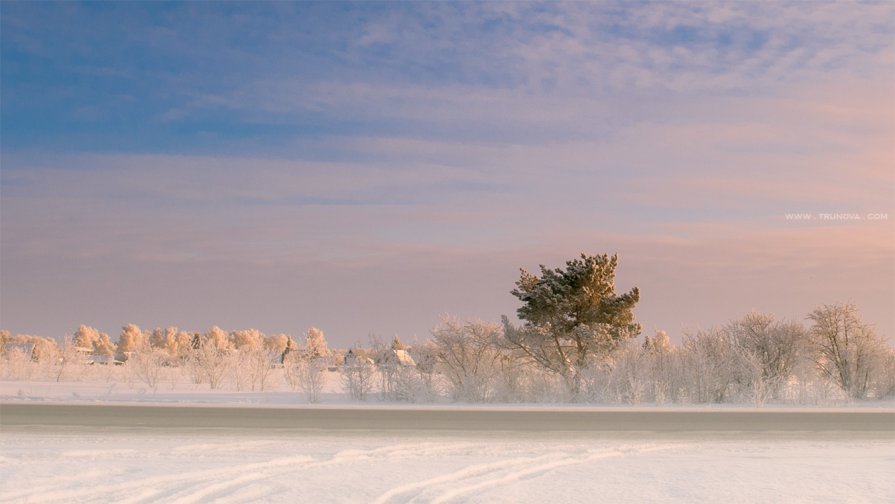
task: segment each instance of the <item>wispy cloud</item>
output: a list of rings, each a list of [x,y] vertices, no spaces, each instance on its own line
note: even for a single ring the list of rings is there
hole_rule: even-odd
[[[2,252],[4,320],[38,323],[42,299],[71,311],[46,326],[75,325],[91,314],[117,320],[135,311],[166,324],[166,313],[205,324],[218,312],[270,319],[283,331],[293,304],[301,304],[303,320],[359,337],[376,328],[422,333],[440,311],[489,317],[513,311],[509,290],[517,267],[562,261],[582,251],[623,253],[622,282],[644,286],[643,317],[670,330],[683,321],[715,323],[753,305],[796,316],[810,302],[836,301],[837,293],[860,302],[890,334],[892,239],[895,235],[895,120],[893,6],[889,3],[629,3],[429,3],[369,4],[291,3],[242,4],[3,4]],[[886,212],[890,219],[871,222],[789,222],[785,212]],[[182,290],[197,289],[210,305],[194,302]],[[78,286],[89,287],[95,299],[77,297]],[[339,312],[342,295],[357,314]],[[120,283],[137,287],[129,301]],[[237,292],[249,292],[258,303],[247,303]],[[192,319],[184,305],[204,313]]]

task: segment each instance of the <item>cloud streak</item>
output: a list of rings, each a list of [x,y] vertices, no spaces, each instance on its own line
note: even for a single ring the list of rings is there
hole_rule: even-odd
[[[199,4],[3,5],[1,283],[3,319],[14,330],[57,334],[87,322],[112,332],[123,321],[202,328],[214,323],[294,332],[316,323],[344,342],[373,332],[423,335],[442,311],[487,318],[514,312],[510,290],[518,267],[559,263],[581,252],[620,252],[620,281],[643,288],[641,315],[647,325],[676,331],[684,324],[715,324],[755,307],[798,318],[815,302],[856,301],[885,334],[893,334],[892,240],[895,236],[895,159],[893,7],[889,4],[721,3],[488,3],[470,4]],[[887,212],[889,220],[853,222],[787,222],[786,212]],[[43,320],[44,304],[61,315]]]

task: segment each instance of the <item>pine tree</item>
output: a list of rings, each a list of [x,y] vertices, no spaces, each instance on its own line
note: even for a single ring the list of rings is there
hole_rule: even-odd
[[[588,367],[593,357],[604,357],[617,348],[622,342],[639,334],[642,327],[634,321],[633,308],[639,300],[639,291],[636,287],[624,294],[615,295],[615,272],[617,265],[617,256],[600,255],[590,256],[582,254],[580,258],[568,261],[565,268],[549,269],[542,265],[540,277],[523,270],[512,294],[523,303],[516,313],[525,324],[520,328],[513,327],[503,316],[506,340],[513,347],[521,350],[530,358],[547,369],[562,376],[573,394],[577,395],[580,389],[580,370]]]

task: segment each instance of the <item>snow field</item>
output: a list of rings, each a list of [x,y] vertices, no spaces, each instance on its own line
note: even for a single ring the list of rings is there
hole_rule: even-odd
[[[895,483],[891,477],[895,462],[895,439],[859,436],[851,439],[826,436],[803,438],[659,436],[629,434],[601,436],[518,433],[463,433],[381,432],[319,433],[192,430],[162,433],[148,429],[95,430],[70,428],[50,430],[39,427],[0,431],[0,502],[118,502],[122,503],[265,502],[355,503],[558,502],[887,502],[895,502]]]

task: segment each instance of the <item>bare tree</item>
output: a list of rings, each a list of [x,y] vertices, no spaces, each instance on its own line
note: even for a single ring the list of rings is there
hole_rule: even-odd
[[[675,400],[680,387],[676,371],[676,357],[677,349],[671,344],[669,336],[665,331],[660,330],[654,335],[645,337],[643,348],[645,363],[648,369],[651,391],[651,399],[658,403]]]
[[[237,390],[242,390],[248,386],[254,391],[263,377],[265,381],[273,364],[272,358],[268,360],[265,346],[266,336],[260,331],[256,329],[248,329],[230,332],[229,337],[230,346],[234,349],[230,354],[231,365],[230,367]]]
[[[386,346],[373,336],[371,340],[371,354],[379,374],[379,388],[383,399],[393,401],[420,402],[427,402],[433,400],[437,394],[437,388],[430,379],[429,370],[418,368],[407,346],[403,344],[397,336],[393,339],[392,343]]]
[[[228,363],[228,359],[229,343],[224,332],[215,325],[210,332],[201,337],[197,338],[197,344],[193,351],[193,363],[203,376],[213,390],[219,388],[226,374]]]
[[[153,348],[146,342],[142,347],[131,353],[126,365],[135,375],[139,379],[155,392],[157,390],[162,374],[162,370],[167,360],[167,353],[165,349],[161,348]]]
[[[697,331],[694,335],[685,335],[680,355],[682,361],[681,369],[684,374],[683,379],[687,387],[687,394],[690,401],[701,403],[708,402],[724,403],[734,397],[738,383],[742,378],[743,371],[742,364],[734,350],[734,346],[723,331],[716,329],[705,331]]]
[[[320,401],[320,395],[325,384],[325,374],[328,367],[326,360],[320,357],[311,356],[304,348],[303,350],[289,352],[284,359],[284,369],[287,381],[293,389],[297,389],[303,391],[309,403],[316,403]]]
[[[468,322],[463,324],[453,318],[448,317],[432,330],[438,368],[447,381],[451,397],[455,400],[471,402],[488,402],[495,399],[499,382],[501,352],[497,343],[501,335],[501,326],[479,321]]]
[[[341,382],[343,388],[353,400],[366,401],[368,394],[372,391],[374,384],[374,379],[376,370],[372,360],[357,348],[353,348],[348,351],[344,359],[341,369]]]
[[[752,388],[757,400],[761,401],[764,397],[777,396],[781,388],[790,378],[806,347],[807,333],[803,326],[796,322],[775,320],[773,316],[753,312],[729,324],[725,329],[750,371]]]
[[[807,318],[813,322],[810,333],[816,364],[821,373],[835,382],[852,398],[859,399],[867,397],[874,379],[874,373],[879,370],[886,351],[885,343],[876,334],[872,327],[862,321],[856,306],[851,304],[827,305],[816,308]]]
[[[55,381],[59,382],[67,373],[70,377],[78,372],[82,367],[85,362],[84,355],[75,344],[72,336],[67,335],[63,337],[62,345],[56,351],[55,357],[56,371]]]
[[[895,349],[887,348],[884,355],[881,360],[882,362],[881,369],[876,373],[875,388],[877,391],[877,397],[882,398],[895,396]]]
[[[330,352],[322,331],[314,327],[310,327],[307,332],[304,346],[300,347],[287,338],[282,355],[284,378],[293,390],[301,390],[309,402],[314,403],[319,402],[321,393],[325,384],[326,372],[330,364]]]
[[[407,350],[410,357],[415,363],[414,369],[419,378],[421,385],[420,393],[418,397],[420,401],[430,402],[435,400],[442,394],[443,386],[443,381],[438,369],[437,345],[431,340],[412,346]]]
[[[258,348],[244,351],[245,357],[244,361],[248,368],[248,374],[251,385],[251,390],[255,390],[257,386],[260,391],[264,391],[267,387],[274,368],[274,364],[281,354],[278,351],[266,348]]]
[[[37,369],[32,360],[32,351],[33,347],[28,345],[12,345],[0,355],[0,363],[3,363],[0,367],[0,376],[19,380],[29,380]]]

